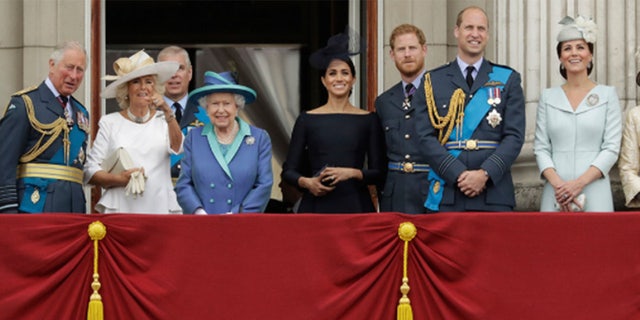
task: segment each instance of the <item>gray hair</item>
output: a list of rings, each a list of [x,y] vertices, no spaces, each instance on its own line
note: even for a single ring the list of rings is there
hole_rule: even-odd
[[[169,55],[182,55],[188,67],[192,66],[188,53],[186,50],[180,47],[176,46],[169,46],[164,48],[158,53],[156,61],[163,61],[162,58]]]
[[[86,64],[90,63],[85,49],[79,42],[75,41],[66,41],[56,46],[55,50],[51,53],[50,58],[54,63],[55,66],[61,61],[64,56],[64,52],[71,50],[75,50],[83,52],[85,56]]]
[[[237,108],[240,109],[244,108],[245,104],[245,97],[239,94],[233,93],[235,102]],[[216,93],[223,93],[225,92],[215,92],[215,93],[211,93],[202,97],[198,99],[198,103],[200,107],[201,105],[206,111],[207,105],[207,101],[206,101],[209,96]]]
[[[139,78],[135,78],[125,83],[119,85],[116,89],[115,97],[118,104],[121,109],[126,109],[130,107],[130,101],[128,95],[128,83]],[[164,85],[159,83],[157,75],[152,75],[154,78],[154,90],[161,95],[163,95],[165,89]]]

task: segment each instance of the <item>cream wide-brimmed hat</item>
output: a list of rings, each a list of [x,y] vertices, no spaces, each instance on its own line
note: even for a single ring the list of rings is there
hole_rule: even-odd
[[[559,24],[563,25],[557,36],[557,41],[560,42],[582,39],[589,43],[595,44],[597,37],[597,27],[595,23],[592,19],[588,19],[578,15],[575,19],[571,17],[567,16],[560,21]]]
[[[159,83],[163,83],[168,80],[176,73],[179,68],[179,63],[174,61],[156,62],[142,49],[131,56],[117,59],[113,65],[116,76],[108,75],[104,77],[105,80],[112,81],[103,91],[101,95],[102,98],[115,98],[117,89],[121,85],[126,83],[131,80],[148,75],[157,75]]]

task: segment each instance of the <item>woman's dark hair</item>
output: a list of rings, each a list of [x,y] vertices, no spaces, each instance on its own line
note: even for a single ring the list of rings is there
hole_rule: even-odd
[[[337,57],[333,57],[325,67],[325,68],[320,70],[321,74],[321,77],[324,77],[326,74],[329,63],[334,60],[339,60],[345,62],[349,67],[353,77],[356,77],[356,73],[355,66],[353,62],[349,57],[345,56],[335,56]]]
[[[567,79],[566,69],[563,66],[561,62],[559,68],[559,69],[561,76],[565,79]],[[560,58],[561,55],[562,45],[564,42],[559,42],[557,45],[556,49],[558,58]],[[593,56],[594,50],[594,44],[587,41],[587,45],[590,52]],[[587,74],[590,75],[593,69],[593,59],[590,64],[587,67]]]

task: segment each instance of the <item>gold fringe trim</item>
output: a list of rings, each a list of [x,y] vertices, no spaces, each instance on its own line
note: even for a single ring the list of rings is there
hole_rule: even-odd
[[[62,133],[64,133],[63,139],[64,149],[64,159],[66,165],[69,161],[69,152],[70,146],[69,133],[70,129],[67,124],[66,119],[60,118],[48,124],[44,124],[38,121],[35,115],[34,106],[30,97],[23,93],[22,98],[25,104],[27,115],[33,129],[41,133],[41,135],[37,143],[18,160],[22,163],[26,163],[30,162],[44,152],[57,138]],[[45,136],[50,136],[48,140],[43,143]]]
[[[432,125],[438,132],[438,139],[442,145],[447,142],[454,126],[458,126],[458,132],[460,134],[464,116],[465,92],[459,88],[455,90],[450,100],[447,114],[443,117],[439,115],[433,94],[433,90],[429,72],[425,76],[424,85],[429,118]]]
[[[397,320],[413,320],[413,314],[408,295],[410,288],[408,284],[409,279],[407,274],[408,256],[408,244],[417,234],[417,230],[414,224],[410,222],[402,222],[398,229],[398,235],[400,239],[404,241],[403,264],[403,273],[402,284],[400,289],[402,296],[397,307]]]
[[[101,286],[99,279],[98,267],[99,247],[99,240],[101,240],[105,237],[107,232],[104,224],[99,221],[94,221],[89,225],[88,230],[89,236],[93,242],[94,251],[93,270],[93,281],[91,285],[93,292],[90,297],[87,316],[87,320],[103,320],[104,316],[103,305],[101,296],[98,292]]]

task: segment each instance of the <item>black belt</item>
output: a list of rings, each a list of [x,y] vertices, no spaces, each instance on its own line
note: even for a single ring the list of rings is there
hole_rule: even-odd
[[[412,162],[389,162],[388,167],[391,170],[396,171],[400,171],[405,173],[424,172],[429,172],[430,168],[428,164],[420,164]]]

